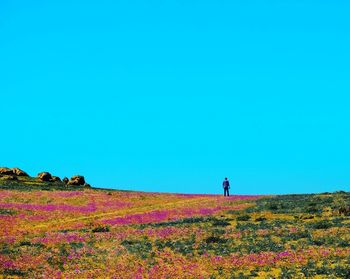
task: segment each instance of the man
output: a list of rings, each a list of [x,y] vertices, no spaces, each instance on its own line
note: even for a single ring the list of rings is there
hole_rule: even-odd
[[[229,196],[229,190],[230,186],[229,182],[227,178],[225,178],[224,182],[223,180],[224,195],[225,197],[226,195]]]

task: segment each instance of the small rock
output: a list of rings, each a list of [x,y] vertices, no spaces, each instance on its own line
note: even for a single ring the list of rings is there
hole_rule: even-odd
[[[84,186],[86,188],[91,188],[91,185],[87,183],[85,183]]]
[[[51,174],[48,172],[43,172],[39,173],[37,177],[38,177],[39,180],[44,181],[50,181],[52,178]]]
[[[63,181],[66,185],[69,181],[70,180],[66,177],[65,178],[64,176]]]

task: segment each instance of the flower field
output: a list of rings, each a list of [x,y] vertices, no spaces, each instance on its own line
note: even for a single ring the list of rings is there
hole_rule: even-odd
[[[312,195],[258,196],[235,196],[168,194],[104,190],[100,189],[80,189],[76,191],[53,190],[6,190],[0,190],[0,277],[13,278],[200,278],[350,278],[350,218],[346,212],[339,213],[339,208],[350,205],[350,193],[342,192]]]

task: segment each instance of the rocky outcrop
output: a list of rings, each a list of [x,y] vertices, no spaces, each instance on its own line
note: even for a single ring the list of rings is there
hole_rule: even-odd
[[[22,170],[18,168],[14,168],[0,167],[0,175],[11,175],[20,176],[24,176],[28,177],[29,175],[25,172]]]
[[[60,177],[51,175],[49,172],[39,172],[35,180],[36,180],[36,184],[41,185],[47,186],[47,183],[39,183],[42,182],[51,182],[53,187],[60,186],[82,186],[85,188],[91,188],[90,184],[86,183],[84,176],[80,175],[76,175],[71,177],[71,179],[64,177],[62,181]],[[16,167],[12,168],[4,167],[0,167],[0,181],[7,181],[13,180],[21,182],[27,182],[26,177],[28,177],[30,184],[33,184],[33,178],[31,177],[25,172],[19,168]]]
[[[70,180],[68,181],[67,185],[80,186],[84,185],[85,184],[85,180],[84,176],[78,175],[74,175],[76,176],[72,176]]]
[[[48,172],[42,172],[38,174],[37,177],[38,179],[42,181],[46,181],[46,182],[51,180],[52,178],[51,174]]]
[[[61,179],[57,176],[53,176],[48,172],[42,172],[38,174],[38,179],[42,181],[49,182],[61,182]]]
[[[0,175],[12,175],[14,174],[12,169],[5,167],[0,167]]]
[[[29,175],[25,172],[22,170],[18,168],[13,168],[11,169],[14,175],[21,176],[29,177]]]

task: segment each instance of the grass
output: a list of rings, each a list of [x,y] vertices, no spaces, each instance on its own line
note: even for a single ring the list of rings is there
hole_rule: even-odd
[[[51,182],[40,181],[39,179],[32,177],[17,176],[17,180],[8,180],[6,176],[0,176],[0,189],[7,190],[30,191],[36,191],[40,190],[49,191],[61,190],[66,191],[84,189],[84,186],[69,186],[62,182],[61,181]]]

